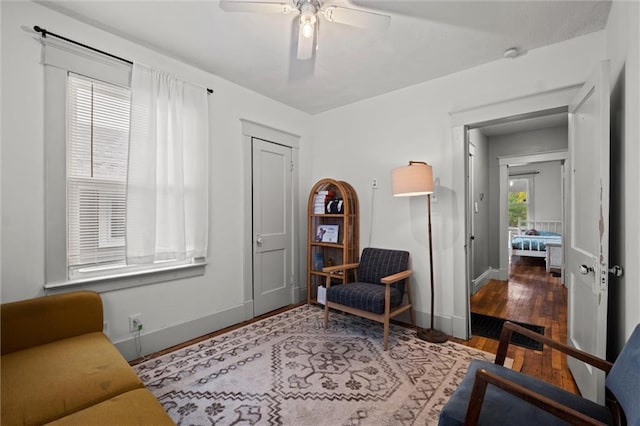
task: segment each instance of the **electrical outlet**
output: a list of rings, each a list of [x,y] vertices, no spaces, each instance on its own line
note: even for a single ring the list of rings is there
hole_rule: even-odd
[[[130,332],[136,332],[140,330],[142,330],[143,325],[142,322],[141,315],[142,314],[138,313],[137,314],[133,314],[129,316],[129,328]]]
[[[378,185],[377,179],[375,178],[373,178],[372,181],[372,187],[373,189],[377,189]]]

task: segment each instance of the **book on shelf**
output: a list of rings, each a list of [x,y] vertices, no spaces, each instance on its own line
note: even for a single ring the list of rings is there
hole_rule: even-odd
[[[334,195],[334,192],[330,190],[320,190],[315,193],[313,202],[314,208],[314,214],[326,214],[326,208],[327,200],[332,199]]]
[[[314,196],[314,214],[323,214],[325,211],[326,199],[328,195],[328,191],[318,191]]]
[[[319,225],[317,229],[316,236],[316,241],[321,242],[337,243],[338,241],[339,225]]]

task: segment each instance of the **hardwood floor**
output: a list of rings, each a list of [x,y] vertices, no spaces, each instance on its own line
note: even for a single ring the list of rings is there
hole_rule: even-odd
[[[545,326],[545,335],[559,341],[566,342],[567,334],[567,293],[559,278],[554,277],[545,271],[544,259],[520,258],[515,256],[512,263],[509,282],[493,280],[488,283],[471,298],[471,310],[477,313]],[[565,355],[545,347],[543,351],[535,351],[510,344],[508,356],[514,359],[514,368],[547,381],[573,393],[579,393],[568,367]],[[497,351],[498,341],[474,335],[469,341],[451,339],[459,343],[493,353]]]

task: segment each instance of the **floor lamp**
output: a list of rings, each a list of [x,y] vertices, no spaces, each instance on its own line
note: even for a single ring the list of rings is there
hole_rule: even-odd
[[[444,333],[434,328],[434,277],[432,236],[431,213],[431,195],[433,192],[433,180],[432,167],[424,162],[410,161],[408,166],[396,168],[392,172],[392,191],[394,196],[412,196],[427,195],[428,234],[431,299],[431,311],[430,309],[431,320],[429,329],[418,328],[417,335],[420,339],[431,342],[438,343],[442,343],[448,341],[448,336]]]

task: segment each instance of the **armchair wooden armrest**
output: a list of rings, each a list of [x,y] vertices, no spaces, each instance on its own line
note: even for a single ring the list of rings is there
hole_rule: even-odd
[[[512,334],[514,331],[527,337],[549,346],[554,349],[558,350],[579,360],[587,363],[607,373],[609,372],[613,365],[612,363],[597,357],[589,353],[579,350],[557,341],[551,339],[545,336],[508,321],[504,323],[501,334],[500,341],[495,360],[495,364],[504,365],[508,347],[511,339]]]
[[[384,284],[392,284],[398,281],[400,281],[407,278],[412,274],[412,270],[405,270],[392,275],[387,276],[382,278],[381,281]]]
[[[480,413],[484,400],[487,385],[491,384],[526,401],[531,404],[556,416],[572,424],[579,425],[605,425],[603,423],[560,403],[484,369],[481,369],[476,372],[465,420],[465,425],[473,426],[477,425]]]
[[[356,268],[359,266],[359,263],[352,263],[348,264],[345,264],[332,266],[324,267],[321,271],[325,273],[332,274],[338,272]]]

